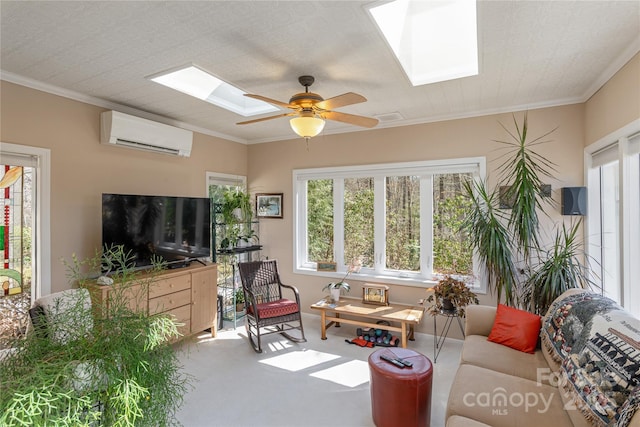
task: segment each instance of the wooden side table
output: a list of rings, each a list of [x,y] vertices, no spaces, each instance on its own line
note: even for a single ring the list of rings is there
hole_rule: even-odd
[[[452,323],[454,319],[456,319],[462,333],[463,339],[465,336],[463,325],[457,309],[452,310],[440,310],[437,314],[433,316],[434,322],[434,358],[433,362],[436,363],[437,362],[437,358],[447,337]],[[445,316],[445,323],[442,334],[438,337],[437,330],[437,316]]]
[[[424,313],[424,307],[393,303],[387,306],[367,304],[363,304],[361,299],[341,297],[338,303],[332,303],[325,298],[311,305],[310,309],[320,310],[321,320],[321,339],[326,340],[326,329],[332,326],[338,327],[341,323],[357,325],[364,327],[381,328],[376,322],[382,320],[392,323],[400,323],[400,327],[394,326],[384,326],[384,329],[400,333],[401,347],[406,349],[408,340],[414,341],[414,326],[420,323]]]

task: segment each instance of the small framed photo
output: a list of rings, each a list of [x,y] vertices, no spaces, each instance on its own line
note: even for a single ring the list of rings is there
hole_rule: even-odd
[[[256,213],[258,218],[276,218],[283,219],[282,208],[283,193],[258,193],[256,196]]]
[[[389,305],[389,297],[388,293],[389,287],[385,285],[364,284],[363,289],[363,303],[367,304],[384,305]]]
[[[338,265],[334,262],[317,262],[317,266],[316,270],[318,271],[331,272],[335,272],[337,269],[336,265]]]

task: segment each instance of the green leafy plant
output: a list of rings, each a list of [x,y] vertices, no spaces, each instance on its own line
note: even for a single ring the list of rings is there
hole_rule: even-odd
[[[430,294],[425,301],[433,303],[429,309],[429,311],[433,316],[445,310],[450,310],[446,305],[445,300],[449,300],[460,316],[464,316],[466,306],[472,303],[477,304],[479,303],[477,296],[464,282],[449,275],[445,275],[436,285],[427,290]]]
[[[465,190],[472,202],[461,228],[469,234],[473,246],[486,272],[489,287],[497,297],[497,301],[514,306],[519,306],[539,314],[545,312],[552,301],[567,289],[574,287],[587,287],[592,284],[588,276],[588,270],[583,261],[584,255],[577,238],[580,221],[568,230],[563,226],[550,249],[545,249],[541,243],[539,214],[548,206],[540,193],[544,178],[553,178],[554,164],[541,155],[535,152],[534,147],[549,142],[546,137],[556,129],[532,140],[528,138],[528,122],[526,113],[520,125],[514,116],[515,133],[501,124],[510,137],[510,141],[495,141],[504,145],[508,151],[504,154],[506,158],[500,167],[500,184],[492,191],[488,190],[485,182],[466,182]],[[510,202],[510,213],[501,210],[499,192],[500,185],[507,188],[502,197]]]
[[[322,290],[325,291],[325,290],[340,289],[341,293],[348,293],[350,290],[350,285],[343,281],[339,281],[341,282],[332,282],[324,286]]]
[[[511,249],[511,233],[505,224],[504,217],[498,209],[497,193],[489,193],[483,182],[465,182],[465,189],[472,201],[472,205],[462,226],[469,234],[473,246],[481,263],[484,267],[487,278],[488,285],[495,293],[499,302],[503,299],[507,305],[516,305],[517,272]]]
[[[245,302],[244,293],[242,288],[238,288],[235,292],[235,298],[236,304],[244,303]]]
[[[227,190],[223,195],[222,206],[222,213],[224,222],[228,225],[235,224],[245,221],[250,221],[253,214],[251,202],[249,194],[237,188]],[[240,217],[236,216],[235,212],[238,208],[240,212]]]
[[[14,341],[11,354],[0,361],[0,425],[7,426],[42,425],[70,426],[104,425],[109,426],[156,426],[177,424],[175,416],[190,380],[180,369],[180,364],[170,342],[179,336],[176,323],[172,318],[162,315],[150,315],[129,309],[131,293],[123,294],[134,285],[144,294],[161,264],[156,264],[154,271],[144,275],[134,272],[131,256],[120,247],[112,247],[91,259],[82,262],[74,256],[67,266],[68,274],[80,288],[89,284],[102,265],[114,266],[114,288],[110,292],[108,305],[87,307],[79,297],[65,296],[66,301],[56,301],[55,306],[65,307],[47,315],[46,330],[36,329],[23,339]],[[51,331],[53,326],[73,330],[66,340],[52,339]]]
[[[589,269],[579,261],[582,255],[582,250],[578,238],[581,221],[577,221],[569,229],[563,224],[561,230],[557,230],[553,245],[528,277],[524,283],[522,299],[524,306],[530,311],[540,313],[545,312],[558,295],[571,288],[588,288],[595,285],[590,278]]]
[[[258,243],[259,241],[259,237],[253,229],[249,227],[247,231],[243,235],[239,236],[239,240],[241,240],[247,243],[247,244]]]
[[[245,298],[244,293],[242,288],[240,288],[235,291],[234,295],[235,299],[235,304],[236,312],[241,312],[245,307]]]

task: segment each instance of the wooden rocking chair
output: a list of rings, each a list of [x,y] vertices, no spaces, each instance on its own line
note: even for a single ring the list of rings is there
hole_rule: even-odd
[[[279,277],[275,260],[238,263],[246,305],[246,327],[249,340],[256,353],[261,353],[261,335],[280,333],[288,339],[295,342],[306,342],[301,317],[299,292],[295,287],[282,284]],[[294,337],[286,332],[292,330],[300,330],[301,339]],[[283,289],[288,293],[293,293],[294,299],[286,299],[283,295]]]

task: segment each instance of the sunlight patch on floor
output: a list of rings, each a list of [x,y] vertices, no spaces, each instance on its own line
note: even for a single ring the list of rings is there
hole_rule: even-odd
[[[323,363],[339,358],[340,356],[332,354],[320,352],[313,350],[306,350],[304,351],[297,351],[291,352],[270,358],[261,360],[259,362],[279,368],[294,372],[301,370]]]
[[[369,381],[369,369],[367,361],[354,360],[346,363],[310,374],[313,377],[334,382],[338,384],[353,388]]]
[[[226,329],[222,330],[218,330],[215,338],[212,338],[210,333],[206,332],[197,336],[197,344],[209,342],[217,340],[237,340],[241,339],[246,338],[246,334],[242,335],[239,330],[233,329]]]
[[[279,341],[269,343],[268,346],[270,352],[276,352],[288,349],[294,347],[294,346],[291,341],[284,339]]]

